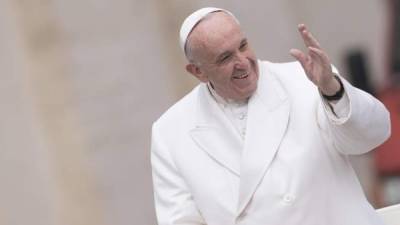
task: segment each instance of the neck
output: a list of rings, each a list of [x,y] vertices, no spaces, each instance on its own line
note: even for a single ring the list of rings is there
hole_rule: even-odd
[[[215,99],[218,102],[224,104],[233,104],[240,105],[247,104],[249,98],[247,98],[243,100],[236,100],[228,98],[223,97],[217,93],[213,86],[209,81],[207,84],[207,86],[211,94]]]

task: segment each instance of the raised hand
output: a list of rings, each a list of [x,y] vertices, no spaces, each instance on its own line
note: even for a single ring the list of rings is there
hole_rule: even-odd
[[[329,96],[333,95],[340,90],[340,85],[338,81],[334,78],[330,61],[326,53],[323,51],[318,42],[307,29],[304,24],[299,24],[298,29],[304,42],[304,43],[308,50],[308,54],[303,53],[300,49],[291,49],[290,54],[300,62],[308,77],[320,90],[324,94]]]

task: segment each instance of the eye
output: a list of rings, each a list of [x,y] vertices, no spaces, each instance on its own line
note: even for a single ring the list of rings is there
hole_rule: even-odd
[[[232,54],[226,54],[228,55],[224,55],[219,61],[221,63],[227,62],[232,56]]]
[[[228,60],[231,56],[232,55],[227,55],[223,57],[222,60],[223,61],[224,61]]]
[[[241,50],[245,50],[248,44],[247,42],[242,42],[239,48]]]

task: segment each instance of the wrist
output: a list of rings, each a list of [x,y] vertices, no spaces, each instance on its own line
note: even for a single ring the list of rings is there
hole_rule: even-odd
[[[342,97],[344,93],[344,88],[343,84],[338,76],[339,75],[334,74],[333,77],[333,83],[332,81],[329,87],[328,85],[328,88],[324,90],[320,89],[322,95],[325,99],[329,101],[340,100]]]
[[[337,75],[333,73],[332,73],[329,80],[322,82],[319,86],[319,90],[320,90],[322,94],[329,96],[333,95],[340,90],[340,86],[341,86],[338,79],[336,77]]]

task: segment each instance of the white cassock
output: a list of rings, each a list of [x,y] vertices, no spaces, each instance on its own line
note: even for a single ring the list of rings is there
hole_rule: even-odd
[[[315,85],[308,80],[301,65],[297,62],[277,64],[259,60],[259,77],[258,88],[248,102],[246,133],[243,139],[235,125],[221,108],[204,83],[199,85],[166,112],[153,125],[151,154],[153,174],[155,205],[159,225],[230,225],[234,224],[257,225],[382,225],[383,223],[366,199],[347,156],[368,152],[386,140],[390,134],[390,121],[388,112],[381,102],[368,94],[352,86],[341,77],[345,90],[346,103],[344,116],[338,116],[322,98]]]

